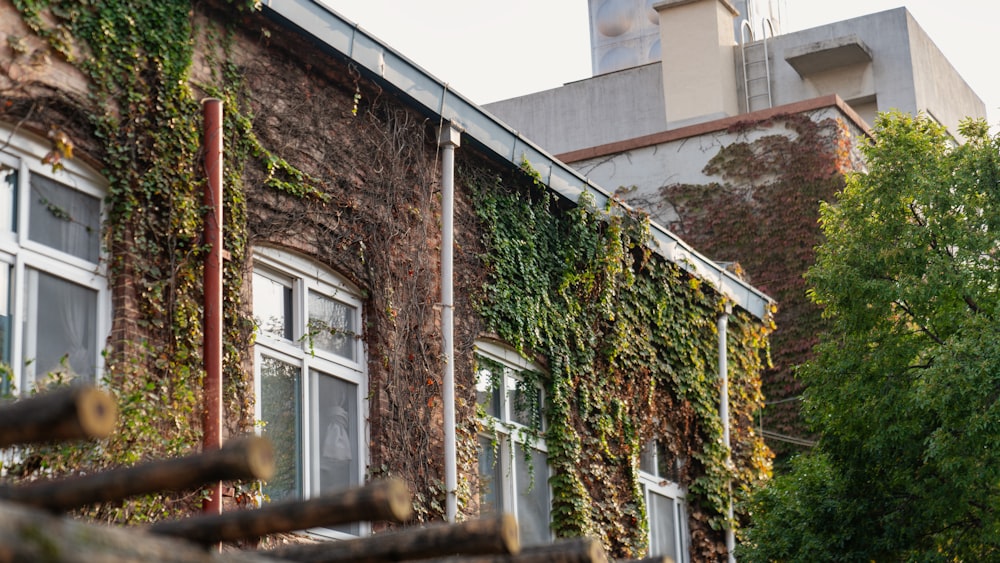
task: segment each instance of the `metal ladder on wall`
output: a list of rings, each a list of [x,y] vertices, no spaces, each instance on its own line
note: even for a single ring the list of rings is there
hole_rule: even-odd
[[[774,38],[774,28],[770,18],[762,18],[762,39],[757,41],[751,25],[749,21],[743,20],[741,27],[741,40],[740,47],[743,66],[743,75],[746,112],[770,108],[774,105],[772,100],[768,44],[768,40]]]

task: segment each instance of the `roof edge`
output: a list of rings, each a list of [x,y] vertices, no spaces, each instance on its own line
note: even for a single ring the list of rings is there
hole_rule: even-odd
[[[326,49],[335,52],[410,99],[417,109],[459,126],[467,137],[519,168],[524,161],[529,162],[549,189],[576,204],[585,192],[593,199],[596,208],[608,207],[612,199],[611,194],[544,150],[468,99],[352,22],[313,0],[264,0],[262,5],[265,16],[278,20],[319,42]],[[662,256],[710,284],[725,297],[762,321],[770,316],[773,300],[762,292],[696,251],[677,236],[658,224],[650,222],[651,248]]]

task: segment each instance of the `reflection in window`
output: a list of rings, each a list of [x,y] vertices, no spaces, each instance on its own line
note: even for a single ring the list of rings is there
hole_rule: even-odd
[[[16,232],[18,176],[17,170],[6,166],[0,165],[0,233]]]
[[[300,400],[301,372],[297,366],[266,356],[261,356],[259,361],[261,390],[260,399],[260,419],[265,421],[261,434],[270,440],[275,452],[275,476],[264,485],[263,492],[272,500],[278,500],[298,497],[301,492],[301,457],[302,445],[300,413]]]
[[[29,239],[96,264],[100,253],[100,199],[83,193],[43,176],[32,175],[30,183],[31,187],[31,197],[29,205]]]
[[[317,400],[320,471],[320,490],[339,490],[360,482],[358,471],[358,439],[359,427],[353,422],[358,419],[357,406],[357,385],[314,371],[319,386]]]
[[[293,340],[292,311],[292,289],[289,284],[255,270],[253,277],[253,314],[255,323],[259,331],[268,335],[289,340]]]
[[[354,349],[355,331],[354,320],[356,311],[349,305],[314,291],[309,291],[309,332],[312,345],[319,349],[341,356],[350,360],[354,360]]]

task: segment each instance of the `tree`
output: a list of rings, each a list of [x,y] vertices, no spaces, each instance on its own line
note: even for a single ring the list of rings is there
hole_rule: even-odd
[[[777,477],[755,497],[741,555],[743,561],[980,560],[1000,557],[1000,365],[1000,328],[996,319],[1000,302],[1000,138],[990,137],[984,121],[965,121],[960,129],[967,142],[956,147],[943,128],[927,118],[884,113],[877,121],[873,139],[862,147],[869,171],[852,175],[834,203],[821,206],[821,223],[826,239],[817,249],[817,262],[807,273],[811,298],[822,307],[829,326],[816,349],[816,357],[797,372],[807,386],[804,412],[821,439],[813,451],[796,460],[790,473]]]

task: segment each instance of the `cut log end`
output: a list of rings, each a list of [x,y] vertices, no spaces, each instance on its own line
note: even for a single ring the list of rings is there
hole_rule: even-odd
[[[382,482],[386,494],[385,495],[387,512],[385,520],[404,522],[410,519],[413,513],[413,503],[411,494],[408,487],[402,480],[394,479],[388,479]]]
[[[254,478],[266,481],[272,478],[275,471],[276,462],[273,445],[265,438],[253,436],[240,440],[244,443],[247,468]]]
[[[81,387],[77,393],[75,399],[80,427],[86,437],[96,439],[103,438],[111,434],[114,429],[117,418],[117,407],[113,396],[106,392],[94,387]]]
[[[504,549],[504,553],[511,554],[517,554],[520,550],[520,544],[518,527],[516,518],[513,515],[504,513],[499,516],[498,534],[500,542]]]

